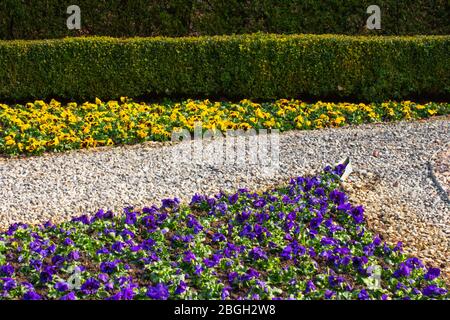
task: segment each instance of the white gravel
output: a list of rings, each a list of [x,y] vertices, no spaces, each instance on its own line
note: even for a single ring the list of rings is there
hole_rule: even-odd
[[[43,222],[49,219],[56,221],[102,208],[118,210],[127,205],[142,206],[154,203],[162,198],[177,196],[187,201],[195,192],[212,194],[220,190],[231,190],[241,187],[260,189],[291,177],[321,170],[325,165],[334,163],[347,155],[351,158],[355,172],[379,177],[390,194],[415,209],[416,213],[436,225],[449,235],[449,207],[430,178],[427,163],[434,153],[443,148],[450,139],[450,122],[448,118],[431,121],[368,125],[347,128],[310,131],[292,131],[280,135],[280,170],[270,173],[264,172],[259,164],[253,165],[243,162],[236,164],[206,164],[201,161],[193,162],[182,161],[174,155],[174,150],[191,148],[192,143],[170,144],[148,144],[87,151],[78,151],[21,159],[0,159],[0,228],[15,222]],[[206,154],[207,159],[218,159],[211,149]],[[225,142],[220,139],[208,144],[211,148]]]

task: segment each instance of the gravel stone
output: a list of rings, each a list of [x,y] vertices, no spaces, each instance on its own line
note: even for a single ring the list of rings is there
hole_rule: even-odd
[[[440,189],[443,195],[444,199],[448,203],[450,203],[450,150],[450,142],[438,152],[430,159],[429,165],[431,172],[432,177],[438,189]]]

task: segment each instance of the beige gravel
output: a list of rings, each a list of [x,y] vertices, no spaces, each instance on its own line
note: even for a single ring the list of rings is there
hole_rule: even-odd
[[[403,243],[405,252],[421,259],[426,263],[433,266],[437,266],[441,268],[446,281],[450,286],[450,266],[449,262],[450,252],[449,236],[444,233],[442,228],[433,224],[421,217],[415,208],[402,200],[399,196],[396,190],[386,185],[380,177],[372,174],[363,175],[357,173],[352,176],[352,183],[344,183],[344,187],[349,195],[351,201],[365,206],[365,212],[369,229],[379,234],[389,243],[393,245],[400,241]]]
[[[431,168],[433,172],[436,182],[442,190],[445,195],[447,201],[449,201],[450,195],[450,141],[444,148],[436,153],[430,160]]]

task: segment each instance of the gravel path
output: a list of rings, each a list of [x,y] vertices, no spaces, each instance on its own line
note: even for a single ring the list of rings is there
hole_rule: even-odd
[[[431,174],[432,178],[437,185],[443,194],[444,197],[449,204],[450,202],[450,141],[443,148],[443,149],[438,152],[431,158],[430,163]]]
[[[248,163],[249,159],[216,165],[213,160],[219,160],[216,150],[227,141],[220,139],[206,144],[205,158],[190,162],[175,155],[182,151],[191,150],[193,143],[170,144],[148,143],[143,145],[119,147],[87,151],[77,151],[61,154],[53,154],[25,159],[0,159],[0,228],[18,221],[29,222],[58,221],[85,212],[92,212],[102,207],[117,210],[127,205],[144,206],[169,196],[177,196],[187,201],[194,192],[213,194],[220,190],[231,190],[241,187],[260,189],[283,181],[292,176],[312,173],[347,156],[351,156],[354,172],[345,185],[354,200],[366,205],[369,224],[389,240],[404,240],[406,249],[429,261],[441,264],[450,275],[450,210],[449,205],[431,177],[429,163],[433,164],[434,155],[448,150],[450,138],[450,120],[448,117],[426,121],[368,125],[352,127],[311,131],[293,131],[279,135],[280,149],[280,169],[271,173],[261,170],[261,165]],[[438,176],[449,175],[439,172]]]

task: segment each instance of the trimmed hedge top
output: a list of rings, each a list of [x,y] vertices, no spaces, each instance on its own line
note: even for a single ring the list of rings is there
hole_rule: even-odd
[[[69,16],[66,12],[68,6],[75,3],[64,0],[29,0],[25,1],[9,0],[1,0],[0,5],[0,39],[36,39],[83,35],[111,36],[118,37],[141,36],[169,36],[239,34],[256,32],[283,33],[289,34],[298,33],[374,34],[393,35],[420,34],[450,34],[450,2],[446,0],[378,0],[374,3],[370,0],[254,0],[250,1],[232,0],[167,0],[161,1],[135,0],[131,1],[115,0],[77,0],[76,4],[81,8],[81,30],[67,30],[66,20]],[[382,30],[369,31],[365,26],[368,15],[366,11],[371,4],[376,4],[381,8]]]
[[[231,98],[242,98],[265,99],[310,96],[319,98],[336,97],[375,101],[407,98],[411,95],[448,95],[450,91],[450,36],[384,37],[357,37],[337,35],[292,35],[288,36],[256,34],[252,35],[175,38],[142,38],[120,39],[102,37],[28,41],[0,41],[0,99],[43,99],[54,97],[79,100],[99,98],[104,99],[114,99],[121,96],[138,97],[143,95],[186,96],[217,96]]]

